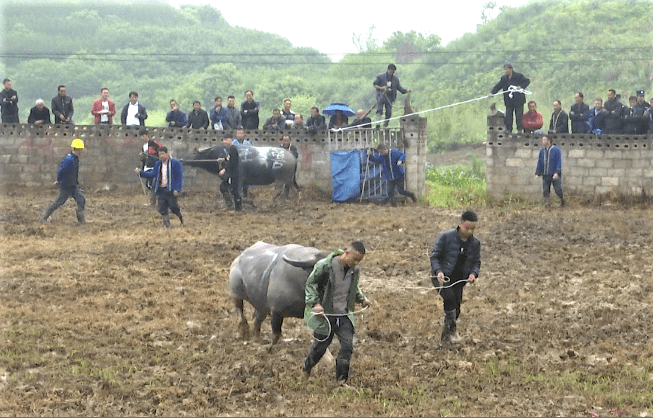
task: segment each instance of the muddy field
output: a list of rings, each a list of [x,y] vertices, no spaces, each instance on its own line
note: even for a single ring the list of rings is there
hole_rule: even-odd
[[[568,208],[501,206],[480,209],[476,234],[483,244],[481,275],[476,285],[466,287],[459,327],[463,340],[457,348],[439,347],[443,305],[436,292],[430,290],[428,252],[439,232],[454,226],[461,211],[408,204],[397,207],[335,204],[319,193],[309,191],[283,208],[271,207],[268,190],[254,190],[259,208],[238,213],[220,211],[214,193],[192,193],[180,200],[187,222],[183,228],[174,218],[172,230],[161,229],[159,217],[140,194],[122,191],[87,191],[89,225],[75,226],[72,201],[56,212],[50,225],[37,223],[39,213],[55,198],[56,189],[3,190],[0,199],[1,244],[0,281],[0,415],[345,415],[502,415],[643,416],[653,414],[653,324],[650,318],[653,299],[651,242],[653,238],[652,209],[614,206],[586,207],[572,201]],[[271,336],[269,321],[264,322],[262,340],[238,340],[237,323],[228,288],[229,263],[244,249],[258,241],[280,244],[296,243],[332,250],[358,238],[365,242],[369,252],[361,264],[361,289],[375,304],[358,318],[349,390],[335,386],[334,364],[323,359],[308,382],[301,381],[299,367],[312,339],[298,319],[286,319],[282,342],[270,351],[266,345]]]

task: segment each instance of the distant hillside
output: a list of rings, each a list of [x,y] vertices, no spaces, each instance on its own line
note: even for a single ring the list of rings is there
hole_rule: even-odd
[[[610,87],[628,96],[641,87],[653,96],[653,32],[653,0],[613,1],[594,0],[577,2],[535,1],[519,8],[504,8],[497,17],[478,27],[477,31],[441,47],[439,36],[397,32],[381,45],[362,41],[366,50],[348,55],[337,64],[311,48],[297,48],[280,36],[230,25],[216,8],[209,6],[182,6],[179,10],[165,4],[89,3],[85,2],[3,3],[3,40],[1,54],[4,75],[12,79],[19,94],[22,121],[39,96],[49,103],[59,84],[65,84],[75,101],[77,123],[91,123],[90,106],[102,87],[108,87],[117,104],[126,103],[128,91],[136,90],[150,111],[149,125],[162,124],[170,98],[177,98],[183,110],[190,110],[193,100],[200,100],[205,108],[212,106],[213,97],[235,95],[239,104],[246,89],[252,89],[261,104],[261,124],[285,98],[292,98],[294,110],[307,114],[311,106],[323,107],[334,101],[348,103],[354,108],[370,109],[375,102],[372,82],[377,73],[383,72],[389,62],[396,62],[402,85],[413,90],[412,104],[421,111],[486,95],[502,74],[501,64],[510,62],[531,80],[529,99],[535,100],[548,122],[553,99],[560,99],[567,110],[572,103],[574,91],[583,90],[587,101],[604,96]],[[428,121],[431,150],[446,148],[448,143],[478,143],[485,140],[487,110],[493,101],[504,107],[500,96],[426,114]],[[402,114],[404,96],[399,95],[394,115]]]

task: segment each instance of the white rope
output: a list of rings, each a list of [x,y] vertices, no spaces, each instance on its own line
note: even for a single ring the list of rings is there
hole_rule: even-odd
[[[474,283],[474,281],[470,281],[469,279],[464,279],[455,282],[449,285],[438,286],[436,287],[410,287],[406,286],[402,288],[407,289],[411,289],[426,290],[428,291],[433,290],[437,290],[439,294],[441,290],[444,289],[450,288],[457,285],[457,284],[466,282],[470,283]],[[447,276],[445,276],[445,279],[443,283],[448,283],[452,280]]]
[[[312,311],[309,318],[307,322],[311,320],[313,317],[317,317],[321,316],[325,317],[327,325],[328,325],[328,332],[325,338],[321,340],[315,337],[315,335],[314,334],[314,339],[319,342],[323,342],[327,340],[331,334],[332,329],[331,326],[330,322],[327,317],[338,317],[345,316],[349,315],[349,313],[345,314],[331,314],[321,313],[316,315]],[[356,311],[350,313],[352,314],[357,314],[365,311],[369,306],[368,306]]]
[[[496,95],[490,96],[485,95],[475,98],[438,107],[408,114],[394,117],[387,119],[376,121],[371,122],[372,125],[377,124],[384,122],[407,117],[435,111],[460,105],[489,98]],[[527,95],[529,95],[533,93],[518,86],[514,86],[510,85],[508,89],[501,94],[505,94],[508,93],[509,97],[512,98],[514,93],[521,93]],[[355,127],[347,127],[343,128],[333,129],[335,131],[342,131],[360,128],[357,126]]]

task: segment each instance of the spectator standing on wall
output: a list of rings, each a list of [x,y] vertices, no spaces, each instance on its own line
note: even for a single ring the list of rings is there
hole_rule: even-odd
[[[552,184],[556,193],[560,199],[560,205],[564,207],[565,203],[561,181],[561,174],[562,164],[561,151],[557,146],[553,145],[547,136],[543,136],[541,140],[542,147],[539,153],[535,176],[542,176],[543,186],[543,195],[546,207],[550,207],[550,189]]]
[[[599,135],[603,134],[604,130],[604,123],[605,117],[607,113],[603,107],[603,102],[601,98],[596,98],[595,100],[594,107],[590,110],[587,125],[588,123],[588,132]]]
[[[606,113],[604,122],[605,126],[604,133],[609,134],[618,134],[622,133],[622,125],[623,107],[616,97],[616,92],[613,88],[607,91],[607,100],[604,105]]]
[[[326,129],[326,124],[325,117],[319,113],[319,109],[316,107],[311,107],[311,115],[308,119],[306,123],[306,128],[309,133],[313,134],[317,133],[317,131]]]
[[[505,125],[508,132],[512,132],[513,120],[513,112],[516,121],[517,133],[522,132],[523,126],[522,120],[524,111],[523,107],[526,101],[524,93],[513,91],[512,92],[503,94],[503,98],[506,108],[505,121]],[[501,90],[505,92],[509,90],[511,86],[523,89],[526,89],[530,83],[530,80],[520,73],[514,71],[513,66],[508,63],[503,65],[504,74],[488,95],[490,98]]]
[[[241,107],[242,127],[245,129],[251,129],[256,130],[259,126],[259,102],[253,99],[253,91],[248,89],[245,93],[246,100],[242,102]]]
[[[378,74],[373,84],[376,91],[377,107],[377,121],[383,120],[383,110],[385,106],[385,115],[384,126],[388,126],[392,113],[392,105],[396,99],[397,91],[401,92],[402,94],[411,93],[412,89],[404,89],[401,85],[398,77],[394,75],[397,67],[393,64],[389,64],[385,73]]]
[[[645,90],[637,90],[637,105],[643,109],[643,118],[642,122],[641,133],[644,134],[649,133],[649,126],[648,122],[651,111],[649,103],[645,99]]]
[[[44,105],[44,101],[42,99],[38,99],[35,103],[34,107],[30,109],[30,113],[28,119],[28,123],[38,125],[47,124],[51,124],[50,110]]]
[[[281,114],[280,109],[274,109],[273,114],[265,123],[263,127],[264,130],[284,130],[286,126],[286,122],[285,118]]]
[[[575,103],[571,107],[569,115],[571,122],[572,133],[587,133],[587,120],[589,117],[589,106],[584,103],[584,96],[582,92],[577,92],[574,97]]]
[[[227,109],[222,107],[222,98],[218,96],[214,99],[215,105],[210,111],[210,119],[212,128],[216,130],[229,130],[228,121],[228,114]]]
[[[473,282],[478,278],[481,264],[481,242],[473,235],[478,221],[478,215],[472,211],[465,211],[461,216],[458,227],[444,232],[437,239],[432,249],[430,257],[431,271],[431,279],[435,288],[439,289],[439,293],[443,300],[443,308],[444,312],[443,329],[441,335],[441,344],[455,343],[460,340],[457,328],[457,320],[461,312],[464,286],[469,282]]]
[[[129,93],[129,101],[123,108],[121,114],[121,121],[122,125],[131,126],[145,126],[145,120],[148,116],[146,109],[142,104],[138,102],[138,97],[139,97],[137,92],[133,91]]]
[[[94,116],[94,123],[97,125],[112,125],[112,118],[116,112],[115,107],[115,103],[109,99],[109,88],[101,88],[101,97],[97,99],[93,102],[91,112]]]
[[[543,115],[537,111],[537,105],[535,101],[529,101],[527,106],[528,110],[523,116],[523,129],[524,133],[532,133],[537,130],[541,129],[543,125]]]
[[[240,128],[242,123],[242,117],[239,109],[235,107],[235,96],[231,95],[228,98],[228,103],[226,108],[227,112],[227,121],[228,129],[234,130]]]
[[[562,110],[562,106],[560,100],[555,100],[553,103],[553,111],[550,122],[549,130],[549,134],[554,134],[558,133],[561,134],[565,133],[569,133],[568,120],[568,116],[564,110]]]
[[[52,99],[51,104],[51,110],[55,117],[55,124],[73,124],[72,118],[74,113],[73,101],[71,97],[67,96],[66,91],[67,93],[66,86],[60,85],[58,88],[58,94]]]
[[[19,123],[18,106],[17,107],[18,99],[17,92],[12,89],[12,83],[10,79],[4,79],[3,84],[4,88],[0,94],[0,100],[2,123]]]
[[[286,129],[290,129],[292,126],[294,122],[295,118],[295,112],[291,110],[291,107],[292,103],[290,99],[285,99],[283,102],[283,109],[281,109],[281,114],[284,118],[286,121]]]
[[[193,111],[188,114],[188,121],[186,127],[194,129],[204,129],[208,128],[209,124],[209,118],[207,112],[201,109],[201,103],[198,101],[193,101]]]
[[[181,111],[178,104],[174,98],[169,102],[171,110],[166,114],[166,120],[169,124],[169,127],[177,127],[182,128],[186,126],[187,122],[187,118],[185,112]]]

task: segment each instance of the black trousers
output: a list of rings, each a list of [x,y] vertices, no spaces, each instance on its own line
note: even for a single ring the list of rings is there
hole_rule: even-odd
[[[353,325],[347,316],[338,316],[334,317],[330,316],[328,319],[331,326],[331,331],[329,335],[314,334],[314,341],[304,362],[304,370],[309,371],[316,365],[325,353],[336,334],[340,343],[340,350],[336,360],[336,376],[337,380],[347,380],[349,372],[349,366],[353,350],[353,345],[354,329]]]
[[[157,202],[158,212],[162,215],[167,215],[169,210],[176,215],[179,216],[181,215],[181,211],[177,201],[177,196],[175,196],[173,192],[165,189],[159,189],[156,194],[157,198]]]
[[[513,122],[513,113],[514,111],[517,130],[520,133],[523,129],[523,122],[524,104],[516,105],[510,103],[506,105],[505,125],[508,132],[512,132]]]
[[[460,309],[463,297],[463,288],[467,282],[458,282],[459,279],[452,279],[452,282],[444,283],[443,286],[448,286],[453,283],[457,283],[451,287],[444,289],[440,289],[439,294],[443,298],[444,304],[444,311],[456,310],[456,318],[458,318],[460,314]]]
[[[563,192],[561,182],[561,176],[554,180],[552,175],[542,175],[543,185],[543,196],[548,198],[550,195],[550,189],[552,184],[554,189],[554,190],[558,197],[562,199],[563,197]]]

